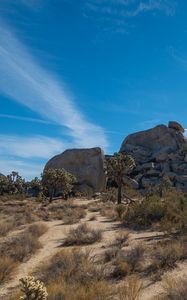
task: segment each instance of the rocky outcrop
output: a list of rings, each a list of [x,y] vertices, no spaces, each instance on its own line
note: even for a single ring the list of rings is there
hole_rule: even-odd
[[[176,130],[182,133],[186,132],[185,131],[183,127],[181,126],[182,125],[175,121],[169,121],[168,126],[168,127]]]
[[[184,128],[179,123],[172,121],[167,126],[163,125],[159,125],[151,129],[135,133],[128,136],[122,143],[120,151],[125,152],[133,156],[136,162],[136,167],[133,173],[134,179],[138,182],[140,187],[145,189],[152,185],[154,186],[159,184],[163,176],[169,177],[173,185],[187,192],[187,141],[183,134]]]
[[[67,171],[71,173],[76,176],[77,182],[77,190],[87,194],[88,189],[90,194],[91,188],[95,192],[100,192],[104,190],[106,181],[105,177],[104,168],[104,156],[103,151],[99,148],[91,148],[89,149],[73,149],[67,150],[60,154],[54,157],[47,162],[45,169],[54,168],[63,168]]]

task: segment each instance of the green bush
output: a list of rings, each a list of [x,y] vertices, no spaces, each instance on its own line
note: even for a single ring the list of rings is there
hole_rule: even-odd
[[[187,229],[187,199],[186,194],[174,190],[171,192],[169,191],[165,196],[165,198],[161,198],[157,195],[152,195],[147,197],[142,201],[137,202],[132,205],[130,205],[124,216],[124,224],[136,227],[137,228],[146,228],[150,227],[155,224],[157,224],[157,229],[164,231],[169,233],[178,231],[183,232]]]

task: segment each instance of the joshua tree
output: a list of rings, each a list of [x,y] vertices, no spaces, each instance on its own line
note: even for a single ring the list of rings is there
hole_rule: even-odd
[[[9,182],[7,177],[3,175],[0,175],[0,195],[3,195],[4,193],[8,193],[8,190]]]
[[[124,183],[124,177],[131,173],[131,172],[135,166],[135,162],[133,158],[129,155],[124,153],[114,153],[114,155],[110,158],[108,159],[107,170],[108,177],[112,178],[116,183],[118,187],[118,204],[122,203],[121,202],[122,194],[122,187]]]
[[[37,177],[35,177],[35,178],[31,180],[28,184],[28,188],[31,189],[33,194],[38,197],[42,191],[42,185],[41,180]]]
[[[12,171],[12,173],[8,175],[7,174],[8,186],[8,192],[12,194],[21,194],[25,191],[26,183],[25,185],[25,180],[20,176],[18,172]]]
[[[51,202],[55,194],[58,189],[62,189],[63,191],[63,196],[66,197],[71,192],[73,185],[76,181],[76,180],[75,176],[68,172],[63,169],[46,169],[42,175],[42,183],[44,188],[48,193],[50,198],[50,202]]]

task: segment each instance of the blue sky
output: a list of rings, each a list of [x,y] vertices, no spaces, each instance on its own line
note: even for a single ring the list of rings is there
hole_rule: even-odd
[[[75,148],[99,146],[103,148],[107,154],[118,150],[123,139],[130,133],[149,128],[161,123],[167,124],[168,120],[178,120],[186,129],[187,125],[187,116],[187,2],[183,0],[178,1],[172,0],[0,0],[0,7],[0,129],[0,172],[6,174],[13,170],[18,170],[25,178],[31,178],[40,174],[45,163],[50,157],[63,151],[68,148]]]

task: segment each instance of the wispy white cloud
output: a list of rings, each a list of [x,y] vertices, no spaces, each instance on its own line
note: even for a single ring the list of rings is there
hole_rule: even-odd
[[[167,16],[171,16],[174,15],[176,7],[176,3],[174,1],[170,0],[150,0],[148,1],[140,1],[135,9],[134,9],[127,11],[127,16],[130,17],[134,17],[142,13],[149,12],[160,11],[164,12]]]
[[[129,33],[129,30],[133,25],[132,19],[140,15],[147,13],[152,13],[153,16],[157,13],[162,13],[168,16],[173,16],[175,13],[177,4],[175,0],[89,0],[85,2],[84,9],[84,16],[92,18],[94,15],[98,23],[100,19],[100,21],[104,27],[104,31],[107,31],[107,29],[112,33]]]
[[[176,2],[173,0],[141,0],[143,1],[137,0],[100,0],[102,1],[94,0],[89,0],[86,4],[87,8],[91,10],[92,11],[99,12],[105,14],[112,15],[116,15],[124,17],[134,17],[142,13],[156,11],[162,11],[167,15],[169,16],[174,14],[175,12],[176,6]]]
[[[0,69],[1,75],[0,88],[0,92],[3,93],[41,115],[42,117],[55,123],[67,127],[69,130],[69,134],[72,138],[72,143],[77,147],[85,147],[100,146],[104,148],[108,147],[107,139],[102,128],[86,120],[84,116],[76,106],[73,98],[67,90],[64,84],[53,75],[43,69],[33,58],[28,51],[18,40],[12,33],[10,29],[6,27],[1,22],[0,37]]]
[[[43,136],[37,135],[39,136],[24,137],[13,135],[5,135],[1,134],[0,137],[0,155],[9,155],[10,157],[29,158],[40,158],[47,159],[51,157],[56,154],[60,153],[64,150],[72,145],[54,138],[51,138]]]
[[[27,117],[15,115],[7,114],[0,114],[0,120],[1,118],[10,119],[23,121],[30,122],[45,124],[53,124],[52,122],[40,119]]]
[[[183,53],[179,51],[172,46],[171,46],[169,47],[168,47],[167,51],[175,61],[185,68],[187,68],[187,55],[186,55]]]

